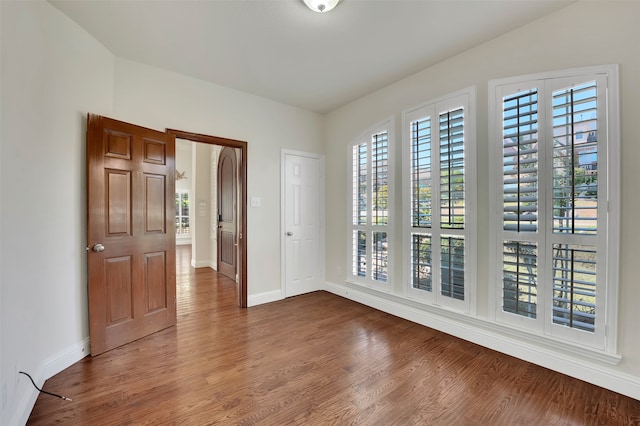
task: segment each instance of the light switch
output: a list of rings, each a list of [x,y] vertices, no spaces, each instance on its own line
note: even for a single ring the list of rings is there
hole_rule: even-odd
[[[207,201],[205,200],[199,200],[198,205],[198,216],[203,217],[205,217],[207,214]]]
[[[261,205],[261,201],[260,197],[252,196],[250,199],[250,206],[253,207],[260,207]]]

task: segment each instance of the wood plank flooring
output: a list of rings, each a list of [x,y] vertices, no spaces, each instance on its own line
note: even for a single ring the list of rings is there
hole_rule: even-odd
[[[640,425],[640,402],[378,311],[325,292],[317,292],[243,310],[237,308],[235,283],[207,268],[195,270],[189,266],[189,247],[181,246],[177,253],[178,325],[93,358],[89,356],[46,381],[44,390],[72,397],[72,403],[41,394],[27,423],[33,425],[210,425],[528,425]]]

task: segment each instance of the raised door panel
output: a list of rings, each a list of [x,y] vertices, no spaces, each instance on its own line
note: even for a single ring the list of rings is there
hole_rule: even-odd
[[[152,140],[144,137],[143,142],[144,146],[143,153],[143,161],[150,164],[165,165],[166,163],[166,143],[162,141]]]
[[[145,314],[152,313],[167,308],[167,284],[166,267],[167,257],[165,252],[158,252],[154,253],[146,253],[144,256],[144,276],[145,298],[146,303],[145,310]]]
[[[145,233],[166,233],[166,212],[167,208],[166,204],[167,200],[165,195],[166,193],[165,176],[161,175],[144,174],[144,195],[145,201],[144,205],[145,229]]]
[[[106,176],[105,181],[106,185],[105,192],[107,205],[105,211],[107,217],[106,222],[106,236],[112,237],[119,236],[132,235],[132,202],[131,198],[132,186],[132,180],[130,171],[112,170],[107,170],[104,171]]]
[[[131,160],[133,156],[133,136],[127,133],[106,129],[105,130],[103,135],[104,141],[104,156],[107,157],[127,160]]]
[[[115,258],[108,258],[104,260],[105,289],[107,305],[106,313],[106,322],[107,328],[133,319],[133,295],[132,278],[133,268],[131,256],[122,256]]]
[[[223,157],[222,159],[220,173],[220,182],[221,186],[220,197],[221,197],[220,210],[221,220],[224,222],[233,222],[235,219],[234,204],[235,196],[235,179],[234,166],[232,160],[228,157]]]
[[[235,241],[234,234],[229,232],[220,232],[220,240],[221,250],[220,257],[221,261],[227,264],[234,264],[235,253],[234,246]]]

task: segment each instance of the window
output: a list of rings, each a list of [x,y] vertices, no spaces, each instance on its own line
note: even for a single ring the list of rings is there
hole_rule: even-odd
[[[416,108],[404,113],[404,173],[405,191],[408,195],[406,205],[410,211],[406,214],[405,237],[408,262],[404,267],[408,274],[408,297],[465,312],[474,312],[475,303],[471,303],[475,292],[475,182],[475,149],[474,142],[475,124],[471,107],[475,94],[472,88]]]
[[[615,317],[617,293],[615,253],[618,236],[617,223],[618,163],[617,116],[617,69],[613,67],[596,67],[585,69],[490,82],[490,147],[494,212],[492,225],[495,247],[492,274],[496,289],[496,321],[567,341],[611,352],[615,351]]]
[[[187,236],[190,234],[189,219],[189,193],[186,191],[177,191],[175,194],[176,209],[175,213],[176,231],[176,236]]]
[[[389,289],[389,262],[390,222],[389,207],[391,203],[390,190],[391,185],[390,150],[392,143],[391,123],[389,122],[368,132],[356,141],[351,148],[352,204],[350,219],[350,226],[351,241],[349,249],[351,253],[350,275],[351,281],[384,289]]]

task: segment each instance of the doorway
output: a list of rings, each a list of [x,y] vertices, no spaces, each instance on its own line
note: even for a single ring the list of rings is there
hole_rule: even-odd
[[[234,240],[231,244],[235,259],[235,272],[233,279],[237,281],[237,292],[238,306],[247,308],[247,247],[246,243],[247,227],[247,191],[246,187],[247,177],[247,142],[171,129],[167,129],[167,133],[174,135],[176,139],[181,139],[202,144],[216,146],[224,152],[227,148],[235,153],[237,164],[233,167],[237,170],[236,187],[236,201],[235,199],[237,221],[235,225],[236,229]],[[208,216],[213,207],[207,203],[215,202],[215,198],[207,197],[199,197],[193,193],[190,203],[192,217],[196,220],[201,216]],[[217,225],[212,224],[218,220],[208,222],[206,236],[208,239],[210,232],[217,232]],[[216,269],[221,272],[220,262],[216,262]],[[193,266],[213,266],[208,264],[204,265],[193,264]],[[217,211],[212,217],[219,219]],[[211,168],[211,163],[207,160],[207,167]],[[192,238],[197,237],[194,232]],[[219,258],[220,253],[215,257]]]

